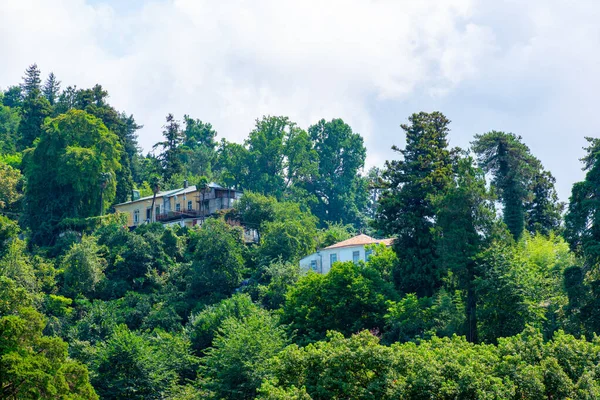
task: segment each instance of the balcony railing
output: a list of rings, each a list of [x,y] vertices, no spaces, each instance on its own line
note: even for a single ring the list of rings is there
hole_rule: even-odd
[[[202,216],[202,215],[207,216],[209,215],[208,210],[204,211],[196,210],[184,210],[180,211],[170,211],[165,213],[157,214],[156,217],[156,221],[165,222],[179,219],[192,218]]]

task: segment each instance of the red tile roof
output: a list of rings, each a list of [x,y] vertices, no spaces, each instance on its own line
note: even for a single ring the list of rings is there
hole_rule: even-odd
[[[360,234],[356,236],[346,240],[339,242],[325,248],[326,249],[331,249],[344,247],[364,245],[370,244],[381,243],[386,244],[384,245],[389,246],[393,243],[393,238],[381,239],[376,239],[364,234]]]

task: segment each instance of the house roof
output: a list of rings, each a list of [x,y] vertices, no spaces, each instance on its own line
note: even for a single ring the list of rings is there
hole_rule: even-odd
[[[381,239],[375,239],[367,235],[363,234],[358,235],[351,238],[334,244],[325,248],[326,249],[332,249],[345,247],[356,246],[371,244],[375,244],[382,243],[386,245],[386,246],[390,246],[393,242],[393,238]]]

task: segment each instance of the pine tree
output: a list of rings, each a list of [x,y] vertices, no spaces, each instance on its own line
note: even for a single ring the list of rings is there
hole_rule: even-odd
[[[393,150],[400,152],[404,159],[386,162],[384,176],[387,187],[381,195],[379,210],[376,226],[386,234],[395,236],[394,248],[400,260],[394,271],[394,279],[400,290],[406,293],[413,292],[421,296],[430,296],[441,283],[444,273],[438,265],[433,232],[435,212],[434,197],[444,192],[449,185],[452,174],[451,157],[446,137],[449,131],[449,120],[440,112],[427,113],[423,112],[409,116],[410,124],[400,125],[406,133],[406,147],[402,150],[394,146]]]
[[[53,72],[51,72],[48,77],[42,89],[42,92],[44,96],[48,101],[52,107],[57,101],[60,90],[60,86],[61,82],[57,80]]]
[[[19,144],[19,150],[25,149],[31,146],[36,138],[40,137],[42,133],[42,125],[46,116],[50,115],[51,109],[49,102],[42,96],[40,86],[41,82],[40,75],[40,71],[35,63],[27,68],[21,87],[24,96],[21,108],[22,110],[22,119],[18,131],[20,141]]]
[[[181,154],[182,150],[181,146],[183,142],[184,138],[179,121],[176,120],[172,114],[168,114],[166,118],[166,125],[163,126],[163,135],[165,139],[164,141],[156,143],[152,148],[162,147],[163,151],[159,157],[160,160],[163,167],[163,176],[165,181],[168,181],[173,175],[182,172],[182,159]]]
[[[41,72],[36,64],[34,63],[27,68],[21,86],[23,93],[24,97],[36,97],[40,94],[41,86],[41,77],[40,79]]]

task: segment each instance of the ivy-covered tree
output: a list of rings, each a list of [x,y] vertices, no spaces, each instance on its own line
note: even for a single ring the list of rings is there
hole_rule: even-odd
[[[104,189],[99,183],[103,173],[110,173],[113,177],[120,167],[121,146],[116,135],[109,131],[102,121],[83,111],[72,110],[45,123],[44,131],[36,147],[27,152],[24,160],[27,183],[25,194],[25,210],[24,221],[31,230],[33,243],[40,245],[49,245],[54,243],[59,232],[59,224],[66,218],[84,218],[98,215],[101,207],[107,208],[113,202],[116,187],[114,179],[110,180]]]
[[[394,271],[394,279],[399,289],[406,293],[415,293],[421,296],[431,296],[436,288],[440,287],[445,271],[440,268],[432,229],[436,210],[433,198],[445,192],[451,181],[452,173],[452,163],[447,141],[449,120],[439,112],[428,113],[422,112],[409,116],[409,124],[400,125],[406,134],[406,147],[402,150],[394,145],[393,150],[402,153],[402,160],[387,161],[383,176],[386,186],[379,200],[379,213],[375,225],[384,233],[395,237],[394,248],[398,255],[399,262]]]
[[[492,183],[503,205],[503,219],[514,239],[518,240],[526,227],[544,232],[548,232],[559,227],[562,205],[558,200],[554,185],[554,179],[550,173],[544,170],[540,161],[531,154],[529,148],[522,142],[522,138],[514,134],[494,131],[476,136],[471,148],[477,154],[479,163],[482,169],[493,176]]]

